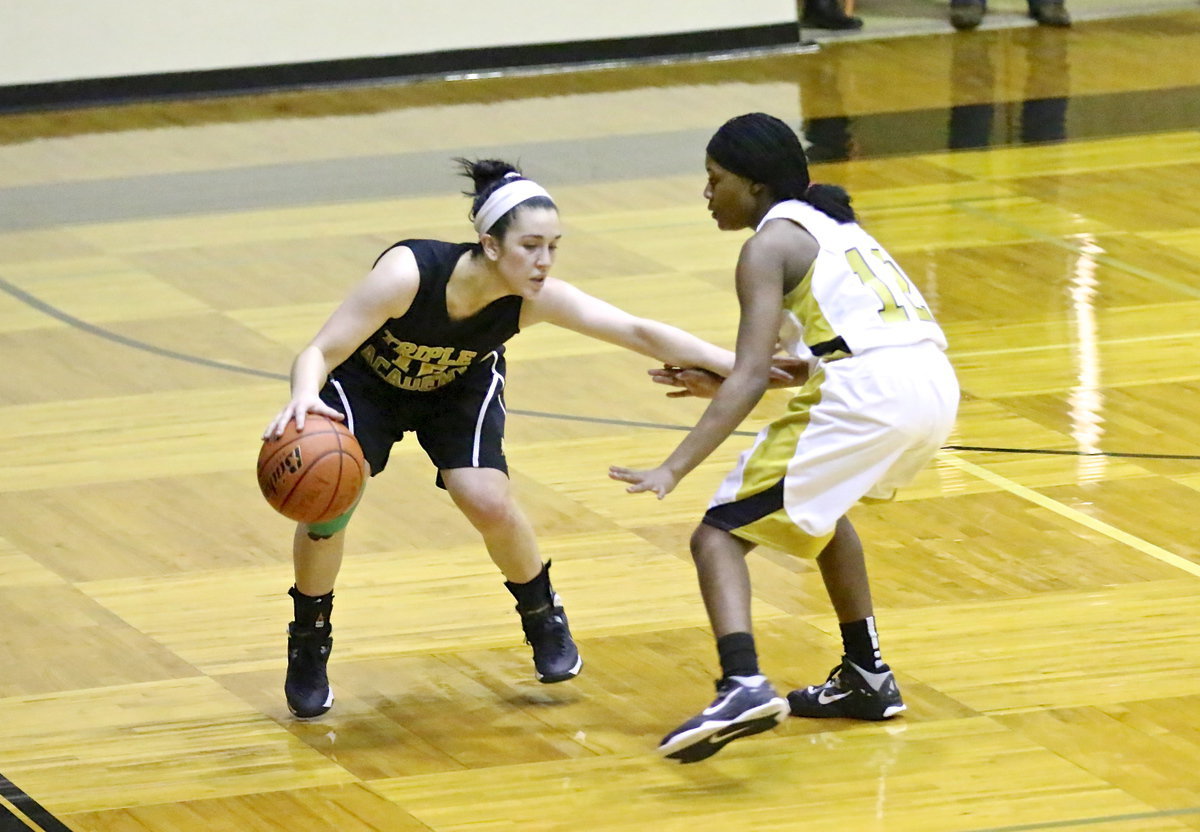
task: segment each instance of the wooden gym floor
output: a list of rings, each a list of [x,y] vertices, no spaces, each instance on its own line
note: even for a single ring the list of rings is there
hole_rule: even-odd
[[[1200,62],[1200,9],[1083,23],[1069,32],[1022,28],[833,44],[816,54],[0,116],[0,754],[0,830],[173,831],[815,830],[957,832],[1078,829],[1129,832],[1200,829],[1200,437]],[[335,612],[335,710],[317,723],[291,721],[281,699],[291,526],[262,502],[252,476],[260,429],[285,400],[289,360],[383,247],[402,236],[468,237],[467,206],[448,160],[455,155],[516,157],[559,198],[567,232],[556,273],[615,303],[730,345],[737,317],[730,273],[742,235],[717,233],[701,200],[703,142],[724,118],[761,109],[805,125],[817,178],[847,185],[865,221],[935,304],[966,394],[952,445],[893,505],[857,508],[852,516],[866,541],[885,655],[895,667],[910,710],[888,724],[792,721],[695,766],[670,766],[652,753],[659,736],[709,702],[716,658],[686,551],[687,534],[747,436],[736,436],[664,502],[625,494],[605,467],[656,463],[699,414],[699,403],[667,399],[643,377],[648,361],[555,329],[535,328],[510,344],[508,451],[515,485],[554,566],[587,666],[575,682],[538,686],[508,597],[474,533],[437,488],[422,452],[407,440],[369,491],[353,523]],[[765,549],[751,556],[763,667],[781,689],[821,681],[838,656],[837,628],[813,564]],[[773,392],[744,427],[751,432],[783,404]]]

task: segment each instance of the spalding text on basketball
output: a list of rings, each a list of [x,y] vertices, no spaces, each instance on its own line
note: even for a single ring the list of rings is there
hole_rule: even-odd
[[[301,449],[298,445],[285,455],[270,473],[267,482],[267,488],[269,493],[273,494],[277,492],[279,484],[285,476],[297,474],[303,466],[303,459]]]

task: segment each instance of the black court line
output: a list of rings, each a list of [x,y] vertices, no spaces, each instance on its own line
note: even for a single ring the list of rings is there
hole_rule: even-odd
[[[44,832],[73,832],[69,828],[6,777],[0,774],[0,795],[15,807]],[[11,823],[18,824],[10,827],[0,825],[1,832],[9,832],[9,828],[23,832],[27,832],[30,828],[9,812]],[[0,815],[0,824],[9,823],[9,820]],[[6,811],[2,804],[0,804],[0,810]]]
[[[1064,449],[1043,449],[956,445],[945,445],[942,450],[952,450],[997,453],[1028,454],[1058,455],[1084,457],[1132,458],[1141,459],[1184,460],[1191,461],[1200,460],[1200,455],[1184,454],[1150,453],[1100,451],[1083,451]]]
[[[1065,829],[1141,820],[1155,820],[1164,818],[1200,815],[1200,807],[1190,807],[1186,808],[1096,817],[1044,822],[967,830],[963,832],[1035,832],[1040,830]]]
[[[84,321],[44,302],[0,277],[0,289],[23,303],[73,327],[106,340],[112,341],[128,347],[152,353],[160,356],[208,367],[273,379],[287,378],[278,374],[221,362],[160,347],[125,336]]]
[[[0,803],[0,832],[29,832],[30,827],[26,824],[15,814],[11,811],[2,803]]]
[[[163,357],[207,367],[250,375],[265,379],[287,381],[289,375],[221,362],[203,357],[180,352],[128,337],[87,322],[44,302],[0,277],[0,289],[20,301],[60,321],[101,338],[138,350]],[[954,445],[947,445],[942,449],[991,453],[1038,454],[1070,456],[1176,460],[1195,461],[1200,460],[1200,455],[1147,453],[1108,451],[1089,451]],[[682,431],[691,431],[691,426],[577,415],[510,408],[507,412],[515,415],[629,427]],[[736,430],[731,435],[742,436],[756,436],[756,431]]]

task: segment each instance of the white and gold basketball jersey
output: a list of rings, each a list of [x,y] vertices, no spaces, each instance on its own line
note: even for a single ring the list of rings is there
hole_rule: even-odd
[[[821,249],[808,274],[784,299],[784,317],[780,334],[781,346],[794,355],[806,357],[815,345],[819,351],[832,352],[827,343],[840,337],[854,354],[883,346],[900,346],[929,341],[946,350],[946,339],[918,289],[878,242],[856,223],[840,223],[811,205],[795,199],[775,204],[761,220],[758,230],[773,219],[788,219],[802,225],[817,241]]]

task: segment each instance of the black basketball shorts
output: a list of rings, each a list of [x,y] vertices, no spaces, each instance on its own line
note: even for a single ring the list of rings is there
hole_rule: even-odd
[[[361,445],[373,477],[386,467],[392,446],[403,439],[404,433],[415,432],[419,443],[438,470],[436,485],[444,488],[440,471],[458,468],[492,468],[507,473],[507,465],[503,450],[503,439],[506,413],[503,398],[505,363],[503,354],[491,353],[479,366],[444,389],[423,393],[397,390],[365,369],[339,367],[319,393],[323,401],[346,416],[346,423]]]

